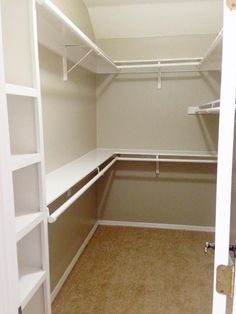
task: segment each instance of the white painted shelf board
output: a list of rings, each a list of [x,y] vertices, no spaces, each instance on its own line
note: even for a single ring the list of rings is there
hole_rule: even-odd
[[[42,270],[29,267],[25,267],[25,268],[19,270],[19,276],[20,296],[20,306],[21,306],[23,310],[24,308],[42,284],[46,277],[46,272]]]
[[[38,0],[37,10],[38,32],[39,43],[62,56],[65,54],[65,46],[71,46],[67,51],[67,55],[68,59],[75,63],[81,59],[91,48],[93,51],[80,65],[95,73],[115,73],[118,71],[116,66],[102,50],[92,41],[49,0]]]
[[[38,96],[37,89],[29,87],[17,85],[10,84],[6,84],[6,93],[9,95],[23,96],[28,97],[34,97],[34,98]]]
[[[67,164],[64,166],[46,175],[47,202],[47,205],[51,203],[64,193],[79,181],[86,177],[87,175],[93,171],[100,165],[108,159],[113,155],[113,150],[93,150],[80,158]]]
[[[102,149],[98,148],[86,154],[80,158],[67,164],[64,166],[46,175],[47,204],[51,203],[68,190],[74,185],[78,182],[84,178],[90,173],[95,170],[103,163],[113,156],[118,154],[139,155],[158,155],[169,156],[176,157],[174,156],[182,157],[180,156],[193,157],[216,157],[216,152],[210,152],[212,153],[204,152],[183,151],[143,150],[138,150],[116,149]]]
[[[32,230],[40,223],[42,222],[44,217],[44,213],[42,212],[39,212],[35,213],[30,213],[32,214],[26,213],[18,216],[17,215],[15,219],[16,225],[16,239],[17,243],[19,241],[27,234]]]
[[[34,164],[40,162],[41,158],[40,154],[36,153],[37,154],[22,154],[12,155],[11,158],[11,165],[12,171],[13,171],[29,166]]]

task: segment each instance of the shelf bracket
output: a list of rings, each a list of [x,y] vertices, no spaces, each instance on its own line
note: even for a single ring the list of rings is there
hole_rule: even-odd
[[[157,84],[157,88],[160,89],[162,88],[162,75],[161,70],[162,69],[158,68],[158,72],[157,76],[158,80]],[[160,60],[159,62],[158,60],[158,66],[162,65],[161,64]]]
[[[156,175],[158,176],[160,173],[160,164],[158,160],[159,159],[159,155],[156,155]]]
[[[63,80],[66,81],[68,80],[68,74],[74,69],[82,63],[93,51],[93,49],[91,49],[82,57],[70,68],[68,70],[67,53],[67,49],[71,46],[65,46],[65,49],[63,59]]]

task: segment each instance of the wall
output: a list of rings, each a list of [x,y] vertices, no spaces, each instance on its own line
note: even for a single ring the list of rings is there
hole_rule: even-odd
[[[99,147],[145,149],[181,150],[202,151],[213,151],[217,149],[218,126],[218,117],[213,115],[209,116],[191,116],[187,114],[188,106],[204,103],[219,98],[219,88],[220,74],[216,72],[203,73],[163,74],[161,91],[157,89],[157,74],[103,76],[97,76],[97,142]],[[98,193],[100,218],[104,219],[164,223],[210,226],[214,226],[215,196],[215,178],[216,168],[212,166],[201,166],[182,164],[166,164],[161,166],[162,170],[160,177],[156,177],[153,165],[141,164],[129,164],[119,163],[107,187],[109,193],[105,194],[104,189],[106,185],[105,178],[99,183]],[[198,57],[204,54],[213,37],[209,36],[185,36],[160,38],[99,40],[98,43],[111,58],[116,60],[129,59]]]
[[[45,152],[46,172],[50,172],[77,158],[96,147],[96,105],[95,88],[96,80],[95,75],[79,67],[69,75],[69,80],[65,83],[62,78],[62,58],[45,48],[41,46],[39,47],[42,94],[43,120]],[[93,188],[81,198],[81,200],[73,204],[61,218],[54,224],[49,226],[49,242],[51,285],[51,290],[53,290],[85,239],[96,221],[96,190]],[[70,18],[89,36],[93,38],[93,33],[85,6],[82,1],[72,0],[55,0],[54,3]],[[50,212],[52,212],[69,197],[65,194],[50,206]],[[75,187],[72,192],[74,193],[77,187]]]

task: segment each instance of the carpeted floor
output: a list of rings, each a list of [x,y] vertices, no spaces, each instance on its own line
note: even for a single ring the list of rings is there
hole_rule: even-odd
[[[53,314],[206,314],[211,313],[213,270],[213,253],[204,256],[204,242],[213,240],[213,234],[207,233],[180,231],[100,226],[61,290],[53,304]]]

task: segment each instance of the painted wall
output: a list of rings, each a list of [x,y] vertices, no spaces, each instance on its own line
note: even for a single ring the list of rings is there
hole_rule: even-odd
[[[77,158],[96,147],[96,98],[95,94],[96,86],[96,79],[95,75],[81,68],[78,68],[70,74],[68,82],[64,82],[62,78],[62,61],[61,57],[41,46],[39,47],[42,96],[43,118],[45,153],[46,173],[50,172]],[[49,226],[49,246],[50,260],[51,290],[53,290],[87,236],[96,221],[96,190],[93,188],[77,202],[54,224]],[[61,1],[63,0],[53,2],[88,35],[93,38],[93,33],[85,6],[82,1],[73,0]],[[50,206],[50,211],[52,212],[69,197],[64,195]],[[78,186],[71,191],[74,193]]]
[[[204,103],[218,98],[220,76],[218,72],[205,73],[163,74],[161,91],[157,89],[157,75],[155,74],[105,76],[97,76],[97,142],[99,147],[145,149],[183,150],[200,151],[211,151],[217,149],[218,126],[218,117],[213,115],[209,116],[191,116],[187,114],[188,106]],[[98,193],[100,218],[110,220],[119,220],[207,226],[214,226],[215,196],[215,178],[216,168],[212,166],[200,166],[184,164],[169,164],[161,165],[161,175],[156,178],[154,166],[146,164],[118,163],[114,172],[114,176],[107,181],[108,175],[98,183]],[[212,39],[212,36],[182,36],[173,38],[119,39],[97,41],[101,48],[115,60],[130,59],[198,57],[203,55]]]

